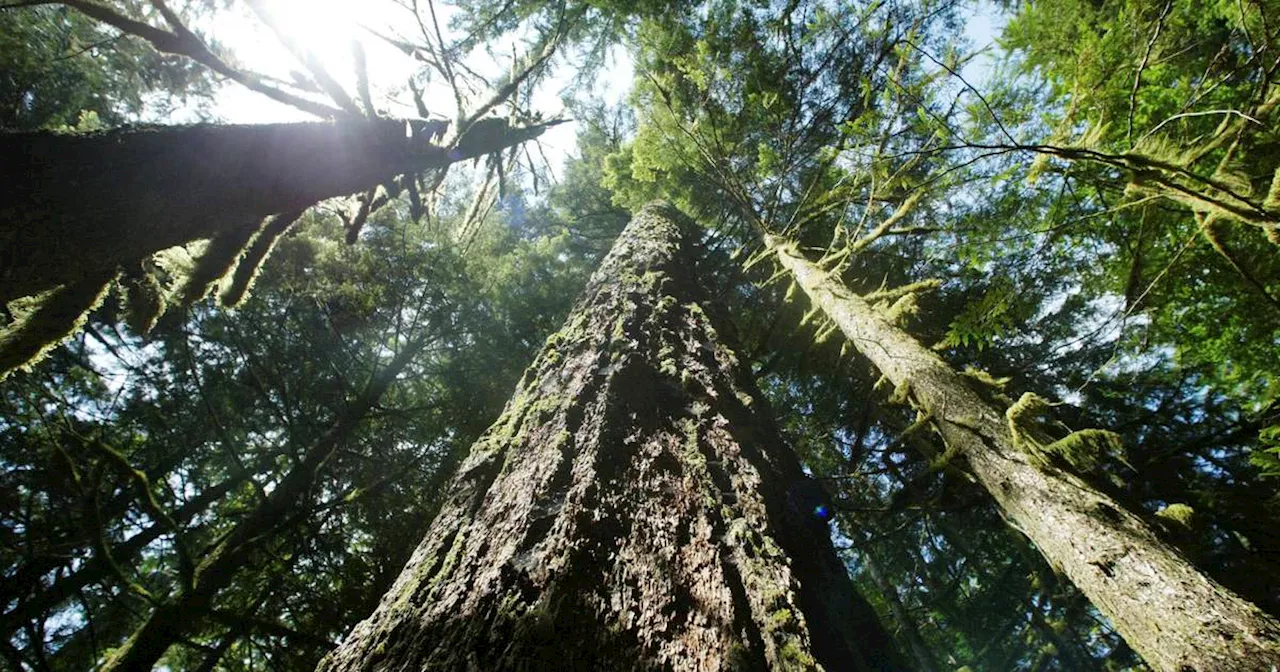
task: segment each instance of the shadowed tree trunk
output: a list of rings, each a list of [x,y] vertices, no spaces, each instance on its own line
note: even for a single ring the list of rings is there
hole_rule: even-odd
[[[522,380],[502,416],[474,446],[450,486],[443,509],[381,605],[319,667],[329,672],[365,670],[504,670],[527,669],[638,670],[896,670],[902,666],[869,606],[857,596],[830,543],[820,492],[774,429],[747,373],[703,309],[692,269],[693,224],[668,205],[654,203],[639,211],[597,271],[562,331],[551,337]]]
[[[78,136],[45,132],[0,134],[0,243],[0,303],[136,264],[157,251],[251,225],[269,215],[303,209],[322,199],[362,192],[404,173],[446,168],[453,161],[477,157],[537,136],[544,126],[509,129],[470,141],[465,135],[454,150],[430,143],[439,126],[392,120],[250,125],[207,125],[127,128]]]
[[[791,244],[770,237],[766,242],[813,302],[837,325],[855,347],[894,385],[907,391],[935,421],[950,450],[965,461],[975,477],[992,496],[1008,522],[1028,537],[1053,567],[1067,576],[1113,624],[1126,641],[1155,669],[1173,672],[1274,672],[1280,668],[1280,622],[1200,572],[1188,559],[1162,540],[1142,519],[1076,476],[1056,468],[1036,466],[1014,443],[1006,416],[982,398],[940,358],[803,255]]]
[[[903,603],[895,587],[884,574],[873,552],[868,549],[860,558],[869,576],[889,608],[892,615],[896,631],[901,641],[905,643],[917,672],[935,672],[940,668],[931,650],[925,642],[920,632],[916,620]]]

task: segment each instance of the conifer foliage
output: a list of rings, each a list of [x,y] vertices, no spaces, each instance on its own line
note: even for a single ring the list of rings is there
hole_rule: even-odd
[[[1271,671],[1280,665],[1280,160],[1277,129],[1280,6],[1273,1],[1112,0],[793,2],[555,0],[372,2],[343,39],[341,69],[274,1],[69,0],[0,4],[0,465],[0,667],[22,670],[702,669]],[[230,125],[211,116],[233,88],[314,120]],[[246,22],[275,43],[286,64],[241,58],[219,30]],[[378,49],[415,67],[407,81],[385,81]],[[578,141],[561,162],[557,134],[572,117]],[[606,81],[631,84],[623,99],[601,98]]]

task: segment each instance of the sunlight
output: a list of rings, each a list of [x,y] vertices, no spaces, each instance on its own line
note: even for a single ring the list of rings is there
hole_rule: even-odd
[[[363,26],[388,33],[407,18],[405,10],[391,3],[353,3],[340,0],[267,0],[266,5],[276,23],[295,45],[310,52],[328,72],[350,95],[355,96],[356,76],[351,44],[357,39],[364,48],[371,91],[377,104],[388,106],[383,112],[401,116],[413,116],[412,101],[390,98],[387,94],[402,87],[417,65],[411,58],[362,30]],[[285,46],[277,35],[250,9],[241,5],[238,11],[221,12],[215,15],[209,31],[246,69],[293,84],[314,78],[310,72]],[[228,87],[220,94],[214,112],[227,122],[256,123],[305,120],[308,115],[240,87]],[[317,100],[325,100],[324,94],[314,93]]]
[[[279,24],[287,33],[289,38],[315,55],[336,79],[352,68],[351,39],[367,37],[359,35],[359,27],[362,22],[369,22],[374,8],[386,8],[384,3],[354,3],[337,0],[270,0],[267,5]]]

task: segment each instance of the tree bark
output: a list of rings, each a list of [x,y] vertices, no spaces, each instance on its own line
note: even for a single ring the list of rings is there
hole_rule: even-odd
[[[1153,668],[1174,672],[1274,672],[1280,665],[1280,622],[1198,571],[1186,558],[1165,542],[1139,517],[1072,474],[1054,468],[1035,466],[1014,443],[1004,415],[981,397],[941,359],[804,256],[793,245],[770,237],[766,242],[813,302],[837,325],[855,347],[895,386],[906,386],[919,405],[932,416],[948,446],[966,461],[975,477],[993,497],[1006,520],[1033,542],[1052,566],[1066,575],[1111,621],[1119,633]]]
[[[404,173],[444,168],[455,162],[514,145],[540,134],[542,127],[506,129],[498,137],[452,149],[434,145],[426,132],[409,136],[407,122],[394,120],[250,125],[208,125],[124,128],[82,136],[44,132],[0,134],[0,252],[0,304],[119,267],[137,264],[157,251],[249,225],[269,215],[303,209],[323,199],[365,191]]]
[[[870,607],[857,596],[831,545],[827,523],[814,516],[818,490],[767,418],[749,376],[699,303],[702,298],[692,274],[693,225],[667,204],[649,204],[637,214],[600,266],[561,332],[551,337],[524,376],[502,416],[475,445],[452,482],[443,508],[400,576],[371,617],[357,626],[319,668],[326,671],[579,669],[586,670],[872,670],[899,669],[902,665]]]

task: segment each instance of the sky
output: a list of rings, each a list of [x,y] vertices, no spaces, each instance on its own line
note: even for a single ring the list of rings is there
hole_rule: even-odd
[[[402,119],[419,116],[404,83],[423,65],[369,33],[365,28],[420,44],[418,23],[408,7],[412,1],[378,0],[267,0],[268,6],[293,39],[317,55],[332,76],[354,97],[355,72],[351,49],[351,40],[359,40],[366,54],[372,96],[382,115]],[[305,72],[305,68],[288,52],[272,31],[243,3],[234,3],[196,26],[205,37],[232,54],[239,68],[288,81],[292,71]],[[209,111],[218,121],[233,123],[272,123],[310,120],[314,117],[230,82],[219,90]],[[972,47],[985,53],[967,63],[961,73],[969,83],[981,90],[994,71],[994,40],[1005,20],[991,0],[979,0],[970,6],[964,32]],[[616,48],[600,73],[592,93],[611,105],[625,101],[632,79],[632,64],[624,49]],[[577,130],[574,122],[553,127],[540,138],[542,149],[557,177],[562,174],[563,164],[575,149]],[[550,81],[539,87],[531,107],[545,117],[568,116],[559,97],[574,72],[566,65],[553,70]],[[495,58],[483,53],[471,55],[468,66],[492,79],[509,68],[514,42]],[[442,81],[434,81],[423,96],[430,110],[446,118],[454,117],[453,95]],[[452,39],[448,22],[454,11],[447,0],[440,0],[435,5],[446,39]],[[167,119],[174,124],[196,121],[200,115],[193,109],[179,109]]]
[[[390,1],[355,2],[339,0],[269,0],[268,5],[292,38],[317,55],[331,75],[355,97],[355,72],[350,43],[359,39],[366,53],[372,98],[383,116],[398,118],[418,117],[416,107],[404,84],[423,65],[370,33],[365,28],[420,44],[418,24],[409,9]],[[240,68],[286,80],[291,79],[291,71],[306,72],[304,68],[283,46],[271,30],[242,3],[233,3],[229,9],[217,13],[211,20],[199,25],[204,35],[232,54]],[[310,115],[232,83],[219,90],[209,111],[220,121],[231,123],[277,123],[314,119]],[[611,103],[621,102],[629,89],[632,67],[624,52],[616,49],[593,92]],[[550,82],[538,89],[531,106],[545,117],[567,116],[559,96],[573,72],[564,67],[554,70]],[[540,139],[544,151],[557,175],[576,142],[576,124],[568,123],[550,128]],[[429,110],[446,118],[454,117],[453,95],[444,82],[430,83],[423,96]],[[510,45],[498,60],[485,54],[473,55],[467,65],[491,79],[510,68]],[[436,6],[446,39],[451,39],[448,23],[453,8],[442,2]],[[195,121],[195,110],[180,110],[170,121]]]

